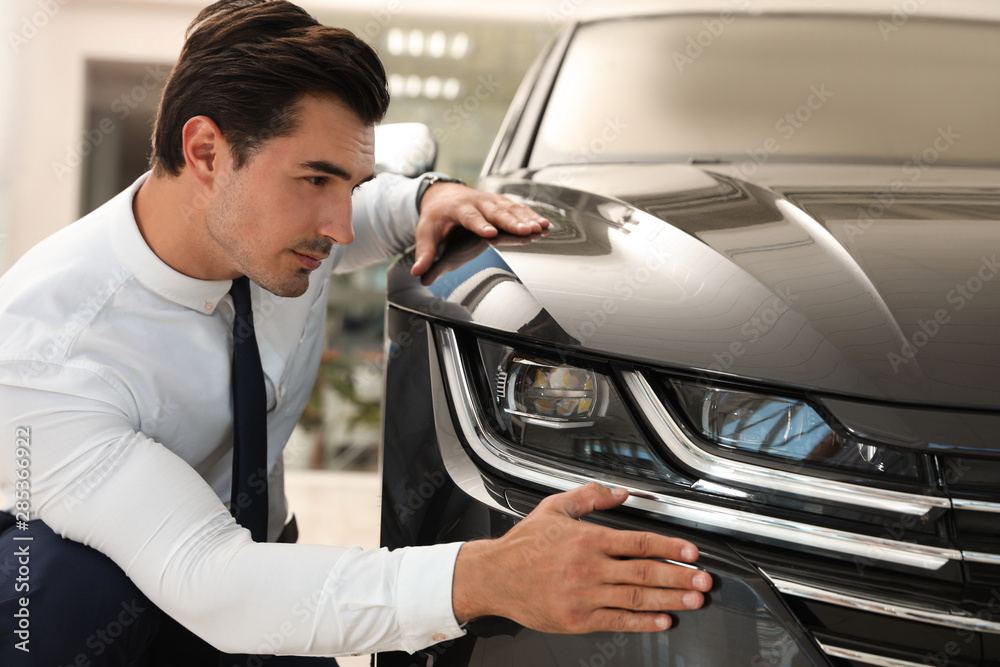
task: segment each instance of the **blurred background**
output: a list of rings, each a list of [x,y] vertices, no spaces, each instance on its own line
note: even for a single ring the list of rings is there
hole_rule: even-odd
[[[37,242],[104,203],[146,171],[150,147],[151,122],[167,75],[182,45],[185,28],[208,0],[2,0],[0,79],[0,274]],[[416,121],[428,124],[440,143],[437,168],[473,183],[522,76],[546,43],[583,0],[478,2],[387,0],[357,1],[305,0],[299,3],[321,22],[350,29],[377,49],[389,75],[393,101],[385,122]],[[377,469],[385,266],[379,266],[347,276],[333,277],[322,369],[309,406],[286,451],[286,464],[291,468],[371,470]]]

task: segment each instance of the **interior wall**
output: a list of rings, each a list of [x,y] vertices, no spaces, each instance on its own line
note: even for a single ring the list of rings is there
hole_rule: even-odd
[[[0,272],[39,241],[78,218],[81,206],[84,158],[100,143],[114,141],[124,119],[112,108],[106,121],[90,127],[86,104],[86,69],[88,60],[113,60],[169,63],[174,60],[183,42],[183,32],[198,8],[187,3],[160,5],[146,3],[137,5],[81,0],[7,0],[9,20],[3,47],[9,50],[9,66],[13,70],[8,107],[8,149],[2,152],[7,160],[9,206],[8,239]],[[126,102],[133,90],[121,90]]]

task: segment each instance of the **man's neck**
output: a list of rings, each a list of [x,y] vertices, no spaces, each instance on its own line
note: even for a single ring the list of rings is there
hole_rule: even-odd
[[[148,246],[163,262],[180,273],[200,280],[219,280],[230,279],[240,274],[229,269],[215,250],[217,244],[207,231],[205,221],[206,207],[195,205],[198,201],[197,193],[183,173],[179,176],[159,176],[153,173],[142,184],[133,199],[132,207],[138,228]]]

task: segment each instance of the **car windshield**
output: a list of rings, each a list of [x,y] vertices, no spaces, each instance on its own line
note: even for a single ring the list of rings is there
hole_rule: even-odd
[[[992,166],[1000,163],[1000,23],[934,19],[899,14],[895,17],[713,14],[606,21],[580,25],[572,39],[537,134],[528,166],[590,162],[706,161],[852,161],[898,163],[922,159],[949,165]]]

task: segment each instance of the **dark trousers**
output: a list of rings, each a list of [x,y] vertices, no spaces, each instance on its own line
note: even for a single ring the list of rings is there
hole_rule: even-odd
[[[18,667],[337,667],[336,659],[325,658],[224,655],[174,621],[148,600],[112,560],[85,545],[61,538],[40,520],[31,520],[24,531],[10,514],[0,511],[0,666]]]

